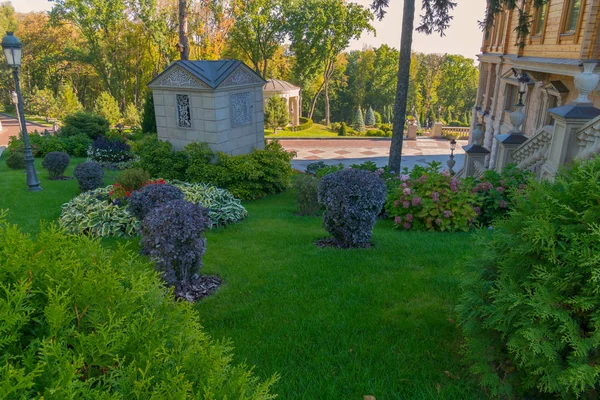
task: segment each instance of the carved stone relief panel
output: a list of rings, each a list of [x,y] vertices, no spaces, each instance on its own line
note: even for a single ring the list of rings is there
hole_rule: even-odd
[[[231,109],[231,123],[232,127],[240,126],[250,124],[252,120],[251,113],[251,92],[242,92],[240,93],[233,93],[230,95]]]
[[[176,94],[176,101],[177,121],[177,125],[182,128],[192,128],[191,116],[190,103],[190,99],[188,95],[182,94]]]

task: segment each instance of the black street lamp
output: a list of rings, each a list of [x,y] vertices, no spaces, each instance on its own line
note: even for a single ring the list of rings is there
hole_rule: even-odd
[[[450,142],[450,146],[451,154],[449,158],[450,158],[447,162],[447,164],[449,168],[449,171],[453,176],[454,174],[453,168],[456,162],[455,160],[454,162],[454,154],[453,154],[456,148],[457,143],[455,139],[452,139]]]
[[[17,113],[18,115],[25,148],[24,153],[27,176],[27,184],[30,191],[38,191],[42,190],[35,170],[34,161],[28,136],[25,117],[24,114],[23,99],[20,88],[19,72],[18,70],[21,64],[22,46],[21,42],[13,34],[13,32],[7,32],[7,34],[2,40],[1,44],[8,66],[12,68],[15,81],[15,86],[17,101]]]

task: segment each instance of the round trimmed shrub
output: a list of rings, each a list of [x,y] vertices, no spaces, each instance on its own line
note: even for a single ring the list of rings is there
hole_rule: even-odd
[[[62,177],[70,162],[70,158],[68,154],[64,152],[49,152],[44,158],[42,162],[42,166],[49,172],[49,179],[58,179]]]
[[[91,162],[85,162],[87,163],[82,163],[76,166],[74,170],[74,175],[77,180],[79,185],[79,189],[83,192],[95,189],[100,187],[104,185],[104,173],[101,167],[97,163]]]
[[[142,223],[142,239],[141,243],[143,253],[151,257],[162,274],[165,281],[176,286],[176,292],[185,292],[187,288],[191,286],[194,275],[199,273],[202,263],[202,257],[206,248],[206,239],[202,236],[208,225],[209,221],[206,210],[202,206],[182,200],[172,200],[158,206],[149,211]]]
[[[232,363],[231,344],[212,339],[200,325],[198,312],[187,303],[175,301],[146,259],[121,246],[106,248],[100,241],[68,234],[53,226],[43,227],[35,240],[7,223],[0,216],[0,281],[3,287],[0,296],[1,368],[0,379],[1,397],[13,399],[49,398],[56,399],[215,399],[266,400],[275,398],[270,389],[276,378],[259,379],[247,366]]]
[[[384,181],[375,173],[363,170],[353,169],[345,169],[322,177],[318,189],[318,200],[325,208],[323,219],[323,226],[333,237],[336,244],[341,247],[365,247],[369,245],[372,234],[372,230],[386,200],[386,187]]]
[[[69,115],[64,118],[63,125],[59,131],[59,136],[66,137],[75,136],[83,133],[93,140],[98,138],[104,136],[111,126],[105,118],[96,114],[83,111],[80,111]]]
[[[120,185],[124,188],[129,191],[133,191],[138,190],[142,188],[146,182],[150,180],[150,176],[148,172],[142,169],[137,168],[135,169],[128,169],[123,171],[119,173],[115,180],[115,183]]]
[[[143,221],[147,214],[153,209],[167,202],[174,200],[184,200],[184,193],[178,188],[170,184],[150,184],[137,191],[132,193],[129,199],[128,211],[140,221]]]
[[[570,170],[561,172],[554,181],[530,182],[523,195],[517,197],[515,208],[506,218],[497,220],[493,231],[481,232],[477,255],[473,263],[473,276],[467,283],[458,309],[466,343],[465,352],[472,370],[494,397],[511,398],[596,399],[600,385],[600,300],[599,291],[600,267],[600,157],[591,161],[574,164]]]
[[[26,165],[24,153],[22,149],[17,149],[13,150],[7,150],[6,155],[5,161],[8,168],[17,170],[26,168]]]

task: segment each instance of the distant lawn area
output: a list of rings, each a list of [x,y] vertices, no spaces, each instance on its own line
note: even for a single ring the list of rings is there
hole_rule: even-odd
[[[294,191],[284,193],[244,204],[250,213],[244,222],[208,232],[203,273],[219,275],[225,282],[217,293],[195,305],[203,328],[215,338],[232,339],[236,360],[255,366],[255,373],[264,378],[278,372],[280,380],[272,389],[282,399],[363,399],[363,395],[373,395],[377,400],[400,399],[485,399],[460,357],[461,338],[453,309],[460,294],[460,281],[467,270],[468,258],[478,250],[468,234],[454,234],[403,232],[393,230],[391,221],[378,221],[373,236],[374,248],[347,250],[315,247],[314,241],[325,236],[320,217],[301,217],[296,215]],[[0,209],[9,208],[9,221],[20,225],[25,232],[36,234],[40,221],[54,221],[60,215],[60,206],[78,193],[76,181],[49,181],[37,161],[39,175],[44,191],[37,193],[27,192],[24,171],[8,170],[4,161],[0,158]],[[107,246],[131,243],[133,250],[137,248],[138,238],[103,241]],[[68,173],[72,175],[72,167],[83,159],[74,159]]]
[[[304,137],[308,138],[329,137],[338,137],[337,132],[332,132],[327,126],[315,123],[310,128],[305,130],[295,132],[289,131],[279,130],[274,135],[272,130],[265,130],[265,138],[292,137],[297,137],[301,138]]]

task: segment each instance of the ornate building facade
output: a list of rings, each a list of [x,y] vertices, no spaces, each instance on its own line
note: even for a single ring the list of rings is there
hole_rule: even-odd
[[[533,18],[531,32],[523,48],[518,45],[516,28],[519,16],[517,10],[503,12],[497,15],[493,27],[484,34],[481,52],[478,56],[480,64],[480,77],[472,130],[480,123],[483,134],[479,144],[488,151],[483,162],[485,168],[495,168],[501,154],[499,136],[514,131],[511,116],[522,92],[524,118],[519,131],[528,139],[535,137],[537,143],[550,140],[557,116],[552,110],[580,100],[574,77],[582,72],[582,64],[600,59],[600,0],[550,0],[544,7],[533,8],[533,0],[523,0],[520,4],[528,9]],[[591,106],[600,107],[600,94],[592,89],[587,100]],[[599,71],[594,64],[591,68]],[[519,86],[519,76],[522,82]]]

